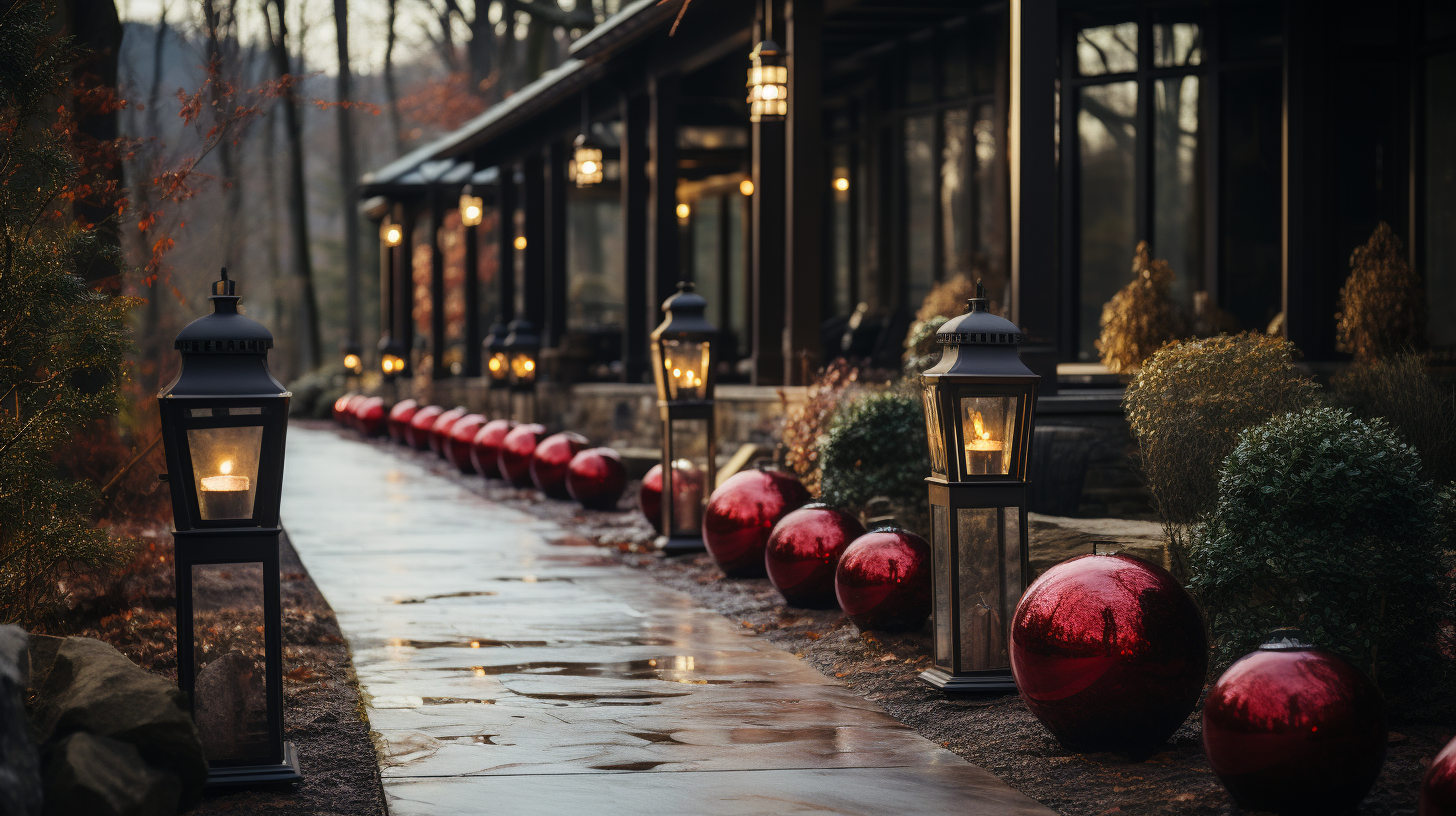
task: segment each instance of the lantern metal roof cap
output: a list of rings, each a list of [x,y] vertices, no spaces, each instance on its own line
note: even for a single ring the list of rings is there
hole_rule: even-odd
[[[949,320],[937,330],[937,342],[942,345],[967,345],[971,344],[1018,345],[1022,342],[1023,336],[1019,328],[1009,320],[989,312],[989,300],[986,296],[982,282],[978,279],[976,283],[976,296],[968,300],[968,313]]]
[[[272,333],[261,324],[239,313],[235,284],[223,269],[219,280],[213,283],[211,297],[215,312],[192,321],[177,335],[174,346],[182,355],[182,366],[176,378],[160,392],[159,397],[282,396],[290,392],[269,373],[266,354],[273,345]]]
[[[540,347],[540,339],[536,332],[534,325],[529,319],[519,318],[512,321],[509,325],[509,331],[504,340],[504,346],[505,350],[526,349],[535,349]]]
[[[597,138],[588,131],[583,131],[577,135],[573,141],[573,150],[587,148],[601,150],[603,149],[602,145]]]
[[[937,332],[937,342],[944,347],[940,361],[923,374],[927,377],[947,376],[1040,378],[1020,360],[1018,349],[1023,337],[1019,328],[1010,321],[989,312],[989,304],[981,280],[976,281],[976,297],[968,299],[969,313],[948,320]]]
[[[504,351],[506,338],[510,329],[503,323],[498,321],[490,325],[486,336],[482,339],[482,347],[487,351],[492,353]]]
[[[653,330],[651,337],[656,339],[666,335],[694,335],[715,334],[717,329],[705,316],[707,302],[702,296],[696,293],[694,283],[687,281],[677,283],[678,292],[665,300],[660,308],[666,315],[666,319]]]
[[[750,54],[750,59],[762,60],[767,59],[771,60],[775,59],[781,55],[781,50],[777,43],[771,39],[765,39],[757,44]]]
[[[393,355],[399,357],[403,357],[406,351],[402,342],[395,340],[387,334],[380,338],[377,348],[382,354]]]

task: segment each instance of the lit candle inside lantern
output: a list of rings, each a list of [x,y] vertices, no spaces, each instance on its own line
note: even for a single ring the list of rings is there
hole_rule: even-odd
[[[991,433],[986,428],[981,412],[972,410],[970,414],[965,442],[967,473],[973,475],[999,474],[1004,472],[1002,465],[1004,446],[1002,441],[991,439]]]
[[[224,460],[219,466],[220,475],[201,478],[201,491],[199,495],[202,518],[207,520],[222,519],[238,519],[249,518],[252,514],[250,480],[248,476],[232,475],[233,465],[232,460]]]

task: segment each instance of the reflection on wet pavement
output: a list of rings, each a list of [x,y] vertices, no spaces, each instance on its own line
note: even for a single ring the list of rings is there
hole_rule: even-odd
[[[864,813],[945,810],[983,814],[1041,814],[1049,812],[893,720],[877,706],[653,579],[584,548],[577,554],[548,543],[565,535],[557,526],[493,504],[386,452],[321,430],[290,428],[283,515],[290,539],[334,609],[350,644],[381,761],[391,814],[534,813],[585,803],[597,814],[640,813],[640,796],[650,793],[660,813]],[[613,780],[628,776],[642,784],[619,789]]]

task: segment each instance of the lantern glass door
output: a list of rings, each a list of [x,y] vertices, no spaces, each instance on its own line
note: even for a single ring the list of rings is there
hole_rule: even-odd
[[[961,396],[959,409],[964,455],[964,474],[969,475],[1009,475],[1012,471],[1018,417],[1021,411],[1021,400],[1019,396]]]
[[[1021,594],[1020,508],[1012,507],[962,508],[956,511],[959,571],[958,592],[961,670],[973,671],[1008,667],[1007,637],[1008,623]]]
[[[664,475],[663,496],[672,496],[669,536],[700,537],[705,504],[709,493],[708,481],[711,477],[709,450],[709,419],[675,419],[669,421],[672,469]]]
[[[948,671],[954,671],[954,647],[956,623],[951,603],[951,588],[953,563],[951,559],[951,533],[949,523],[949,506],[934,503],[931,507],[931,524],[934,608],[933,613],[935,666]]]
[[[263,434],[262,426],[245,427],[193,428],[187,430],[188,446],[191,453],[194,485],[197,494],[200,517],[203,521],[244,520],[252,518],[258,483],[258,474]],[[207,411],[211,409],[191,409],[194,414],[199,410]]]
[[[660,349],[656,355],[659,359],[658,376],[665,388],[668,400],[703,400],[707,398],[708,369],[710,365],[710,345],[708,341],[663,338],[660,342]]]
[[[207,759],[212,765],[236,765],[277,762],[276,749],[282,735],[274,733],[270,720],[265,680],[264,564],[258,562],[198,564],[192,566],[193,673],[193,714]]]
[[[948,473],[947,465],[946,442],[940,415],[938,388],[929,385],[922,390],[923,406],[927,429],[932,474],[944,479]]]

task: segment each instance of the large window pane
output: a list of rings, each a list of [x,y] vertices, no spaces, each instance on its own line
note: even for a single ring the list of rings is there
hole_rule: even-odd
[[[620,331],[624,317],[624,285],[620,201],[616,197],[588,194],[569,197],[567,211],[569,234],[567,264],[569,298],[567,316],[569,331]]]
[[[1173,287],[1174,298],[1186,306],[1191,303],[1192,293],[1202,289],[1203,249],[1203,166],[1198,113],[1199,79],[1196,75],[1154,80],[1154,166],[1153,248],[1156,256],[1168,260],[1175,276]]]
[[[971,248],[968,235],[970,192],[967,188],[966,169],[971,136],[969,112],[965,109],[952,109],[942,113],[943,143],[941,154],[940,177],[942,256],[946,279],[958,274],[971,275],[972,265]]]
[[[831,304],[832,316],[847,315],[854,310],[853,291],[851,186],[855,181],[850,171],[849,150],[848,145],[836,145],[833,150],[834,161],[832,189],[831,244],[833,270],[832,279]]]
[[[1138,25],[1132,22],[1083,29],[1077,33],[1077,61],[1080,74],[1084,76],[1094,76],[1117,73],[1132,72],[1137,70]]]
[[[432,338],[431,330],[433,307],[431,296],[431,281],[432,273],[431,262],[432,226],[427,218],[421,218],[417,221],[413,236],[411,266],[412,298],[412,318],[414,322],[414,334],[417,347],[429,348],[418,344],[429,342]],[[415,363],[416,370],[426,368],[435,350],[429,349]]]
[[[1282,92],[1279,68],[1226,72],[1221,79],[1220,167],[1219,306],[1235,316],[1245,329],[1264,329],[1282,308],[1282,229],[1281,225],[1282,125]]]
[[[446,211],[443,221],[435,236],[443,261],[445,301],[445,346],[443,364],[452,374],[459,374],[463,371],[465,348],[465,316],[466,306],[464,294],[465,260],[464,228],[458,208],[452,208]]]
[[[909,309],[916,310],[934,283],[933,247],[933,224],[936,169],[933,148],[933,120],[929,115],[906,118],[904,125],[904,147],[905,151],[907,267],[909,279]]]
[[[708,316],[716,325],[722,325],[720,311],[723,306],[720,290],[722,258],[721,249],[722,204],[719,196],[708,196],[692,203],[691,226],[692,253],[691,262],[691,279],[695,282],[697,291],[707,299],[709,305]]]
[[[498,234],[499,224],[499,210],[493,206],[485,206],[483,211],[481,224],[477,228],[477,268],[479,296],[478,304],[480,319],[479,324],[483,331],[500,319]]]
[[[748,198],[730,194],[726,200],[729,236],[728,257],[729,295],[728,313],[721,327],[731,331],[736,341],[736,358],[746,357],[749,353],[747,289],[748,275],[746,248]]]
[[[1456,322],[1450,319],[1449,306],[1456,302],[1456,52],[1428,58],[1426,78],[1426,181],[1425,268],[1423,272],[1427,281],[1430,312],[1427,337],[1434,346],[1456,347]]]
[[[1096,360],[1094,344],[1099,332],[1099,318],[1104,304],[1128,280],[1136,233],[1135,167],[1137,87],[1133,81],[1080,88],[1078,122],[1079,155],[1080,287],[1078,359]]]
[[[1005,290],[1007,279],[1005,270],[1003,232],[1003,213],[997,206],[993,174],[997,155],[996,133],[992,104],[978,106],[973,129],[973,193],[975,204],[974,269],[985,276],[989,296],[1001,306],[1008,302],[1010,292]]]
[[[1191,23],[1173,23],[1171,24],[1157,24],[1152,27],[1153,43],[1153,58],[1154,68],[1200,65],[1202,61],[1202,31],[1199,25]]]

